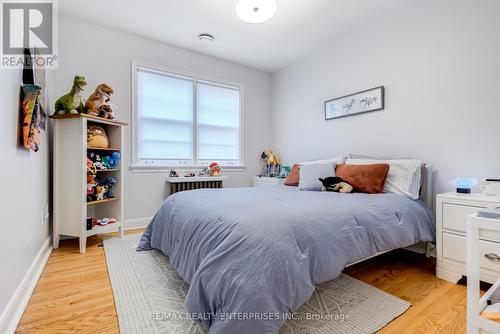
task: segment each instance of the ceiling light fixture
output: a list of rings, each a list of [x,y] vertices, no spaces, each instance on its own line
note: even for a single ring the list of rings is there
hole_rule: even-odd
[[[202,41],[203,42],[213,42],[215,39],[213,35],[207,33],[203,33],[198,35],[198,40]]]
[[[273,17],[277,10],[277,5],[276,0],[236,0],[235,10],[238,17],[245,22],[250,23],[261,23],[266,21]]]

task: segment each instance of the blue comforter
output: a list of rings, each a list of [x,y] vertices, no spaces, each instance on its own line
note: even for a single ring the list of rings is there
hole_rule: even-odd
[[[170,258],[170,262],[190,287],[185,304],[186,309],[205,324],[210,333],[276,333],[285,320],[286,313],[295,310],[308,300],[317,284],[336,278],[345,266],[378,252],[408,246],[421,241],[433,241],[435,237],[434,215],[424,202],[393,194],[343,194],[328,192],[299,191],[294,187],[269,187],[265,188],[244,188],[206,189],[176,193],[166,200],[145,231],[139,244],[139,250],[159,249]]]

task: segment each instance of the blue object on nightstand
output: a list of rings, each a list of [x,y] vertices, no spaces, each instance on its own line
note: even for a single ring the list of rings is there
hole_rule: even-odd
[[[477,180],[472,178],[466,177],[456,177],[456,178],[450,181],[450,184],[456,188],[456,192],[459,193],[470,194],[471,192],[471,188],[475,185],[477,184]]]

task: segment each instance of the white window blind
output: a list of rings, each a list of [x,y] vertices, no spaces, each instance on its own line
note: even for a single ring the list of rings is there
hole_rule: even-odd
[[[216,161],[223,166],[242,166],[241,117],[241,88],[237,85],[199,79],[194,75],[178,75],[152,67],[145,67],[133,65],[136,103],[134,137],[134,166],[205,166],[212,161]]]
[[[167,163],[174,163],[180,161],[192,161],[193,97],[193,84],[191,79],[139,70],[137,78],[138,82],[138,118],[139,122],[138,137],[138,160],[163,160]]]
[[[198,147],[198,160],[203,161],[215,160],[218,161],[229,161],[238,162],[240,153],[239,151],[240,137],[240,99],[239,90],[231,87],[221,86],[206,82],[197,82],[197,113]]]

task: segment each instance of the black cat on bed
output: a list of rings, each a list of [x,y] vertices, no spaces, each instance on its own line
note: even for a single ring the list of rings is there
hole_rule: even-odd
[[[349,193],[353,191],[353,187],[347,182],[341,178],[336,176],[334,177],[319,178],[319,181],[323,184],[322,191],[331,191],[343,193]]]

